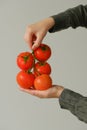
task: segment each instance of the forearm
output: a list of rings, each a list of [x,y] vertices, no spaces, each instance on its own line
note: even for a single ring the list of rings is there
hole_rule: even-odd
[[[69,110],[71,113],[78,117],[78,119],[85,122],[86,124],[87,122],[87,97],[85,97],[75,92],[68,89],[64,89],[64,90],[61,95],[59,99],[59,101],[61,108]]]
[[[49,32],[54,32],[59,31],[65,29],[67,29],[69,27],[75,28],[80,26],[85,27],[87,27],[87,5],[83,6],[84,5],[79,5],[79,6],[72,8],[69,9],[64,12],[62,12],[56,15],[52,16],[53,20],[54,18],[55,24],[52,28],[49,29]]]

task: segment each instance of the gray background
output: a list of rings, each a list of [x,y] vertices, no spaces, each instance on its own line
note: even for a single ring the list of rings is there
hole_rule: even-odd
[[[26,27],[30,24],[50,16],[58,13],[72,7],[76,6],[80,4],[86,4],[87,0],[31,0],[0,0],[0,130],[59,130],[57,129],[64,130],[83,130],[81,129],[87,130],[87,125],[79,120],[73,115],[69,111],[61,109],[58,102],[58,99],[41,99],[22,92],[18,88],[18,86],[15,79],[16,75],[19,70],[16,64],[16,56],[22,51],[30,51],[30,50],[24,40],[24,35]],[[80,28],[74,29],[70,28],[66,30],[51,34],[49,32],[42,42],[49,44],[52,49],[52,55],[49,61],[52,67],[52,73],[53,83],[56,84],[64,85],[64,86],[82,94],[82,95],[87,96],[87,29],[79,27]]]

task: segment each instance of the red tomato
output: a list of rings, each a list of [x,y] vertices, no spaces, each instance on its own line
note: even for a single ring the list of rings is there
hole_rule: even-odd
[[[51,68],[50,64],[49,64],[46,62],[38,62],[36,63],[35,64],[34,69],[34,73],[38,75],[45,74],[46,74],[50,75],[51,73]]]
[[[33,57],[32,53],[28,52],[24,52],[20,53],[17,57],[17,64],[20,69],[25,70],[31,69],[33,66],[34,61],[34,57]]]
[[[50,76],[46,74],[42,74],[42,75],[36,77],[34,81],[34,86],[36,90],[46,90],[52,87],[52,80]]]
[[[49,46],[45,44],[40,44],[40,46],[35,50],[34,51],[34,55],[37,60],[41,61],[45,61],[49,59],[51,55],[51,50]]]
[[[18,84],[21,88],[28,89],[33,87],[34,85],[34,81],[35,77],[34,74],[30,73],[27,72],[22,70],[22,71],[19,72],[16,77],[16,80]]]

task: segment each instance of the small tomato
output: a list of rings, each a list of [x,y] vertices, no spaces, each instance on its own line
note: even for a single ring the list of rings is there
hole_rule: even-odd
[[[34,81],[35,77],[34,74],[30,73],[32,72],[29,73],[25,71],[23,71],[23,70],[19,72],[16,77],[16,80],[18,84],[21,88],[28,89],[33,87],[34,85]]]
[[[20,53],[17,57],[17,64],[19,68],[23,70],[27,70],[32,68],[34,63],[34,58],[32,54],[33,53],[27,52],[24,52]]]
[[[36,75],[46,74],[50,75],[51,73],[51,67],[49,63],[45,62],[36,62],[34,68],[34,73],[38,74]]]
[[[34,86],[36,90],[46,90],[52,87],[52,80],[50,76],[46,74],[42,74],[42,75],[36,77],[34,81]]]
[[[40,44],[40,46],[36,49],[34,51],[34,55],[37,60],[41,61],[45,61],[49,59],[51,55],[51,50],[49,46],[45,44]]]

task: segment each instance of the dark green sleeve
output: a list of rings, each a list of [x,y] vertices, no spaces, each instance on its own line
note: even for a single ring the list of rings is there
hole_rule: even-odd
[[[54,17],[53,18],[55,22],[55,25],[48,31],[50,32],[54,32],[59,31],[65,29],[67,29],[69,27],[75,28],[80,26],[85,27],[87,28],[87,5],[83,6],[84,5],[79,5],[79,6],[72,8],[69,9],[56,15],[50,17]]]
[[[64,90],[61,95],[59,99],[59,101],[61,108],[69,110],[72,114],[73,114],[80,120],[86,123],[87,123],[87,97],[85,97],[75,92],[68,89],[64,89]]]

